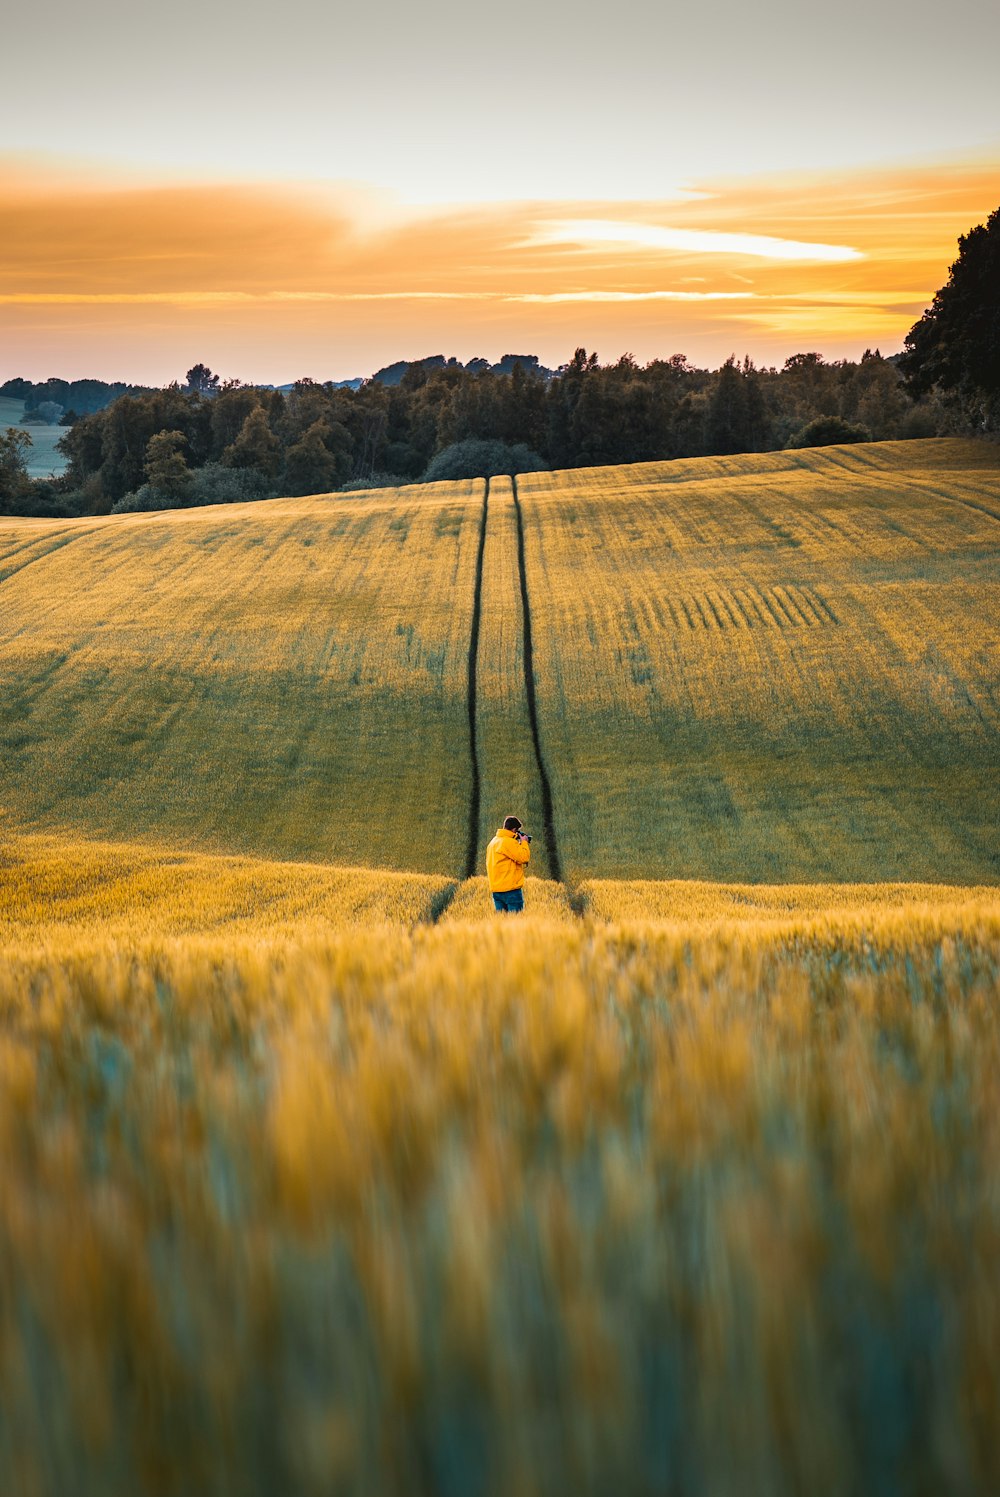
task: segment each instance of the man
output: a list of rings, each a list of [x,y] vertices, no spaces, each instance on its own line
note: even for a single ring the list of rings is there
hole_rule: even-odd
[[[488,846],[486,857],[488,881],[496,911],[503,913],[520,913],[524,907],[523,891],[524,869],[530,858],[530,838],[523,830],[523,825],[517,817],[508,816]]]

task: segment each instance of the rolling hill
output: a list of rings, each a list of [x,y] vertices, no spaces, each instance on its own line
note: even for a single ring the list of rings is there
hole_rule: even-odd
[[[992,883],[1000,870],[1000,806],[996,778],[1000,628],[1000,453],[988,445],[936,440],[534,475],[402,490],[69,522],[0,522],[0,733],[5,759],[3,802],[16,823],[92,836],[460,877],[474,871],[492,827],[513,808],[536,825],[535,871],[585,878],[703,879],[753,883],[911,880]]]
[[[1000,730],[1000,454],[996,448],[956,442],[910,442],[523,477],[517,481],[525,511],[542,725],[564,858],[571,876],[664,877],[764,881],[926,879],[993,882],[1000,873],[1000,802],[995,771]]]
[[[370,500],[303,500],[67,523],[11,522],[0,528],[0,651],[7,688],[2,707],[6,806],[20,820],[135,840],[150,837],[200,848],[448,873],[465,842],[468,818],[467,666],[481,497],[471,485],[419,488]]]

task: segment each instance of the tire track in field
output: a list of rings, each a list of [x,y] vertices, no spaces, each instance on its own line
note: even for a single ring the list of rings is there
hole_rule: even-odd
[[[81,530],[70,527],[30,541],[16,551],[7,554],[0,563],[0,584],[5,583],[30,566],[54,555],[67,546],[92,534],[99,527],[89,526]],[[44,544],[49,542],[44,549],[28,557],[9,569],[5,569],[5,562],[21,555],[25,551]]]
[[[470,765],[470,791],[468,837],[461,879],[467,881],[475,877],[477,860],[481,795],[481,781],[477,735],[477,688],[478,654],[482,612],[483,572],[488,517],[490,480],[486,477],[479,526],[467,670],[467,706]],[[452,905],[461,886],[459,879],[450,882],[432,898],[427,915],[429,924],[437,924]]]
[[[918,491],[944,500],[949,503],[983,515],[1000,525],[1000,513],[985,504],[976,501],[947,488],[943,488],[927,479],[914,475],[911,479],[911,484]]]
[[[941,490],[935,490],[944,497],[954,503],[984,515],[1000,524],[1000,514],[985,505],[955,494],[950,494]]]
[[[557,842],[551,785],[541,746],[539,728],[534,667],[531,613],[527,580],[523,518],[516,476],[510,474],[516,518],[517,532],[518,566],[522,607],[523,633],[523,653],[526,695],[530,727],[540,786],[544,832],[547,846],[550,878],[559,883],[564,882]]]
[[[471,779],[468,834],[464,877],[471,880],[476,874],[481,803],[481,778],[479,762],[477,734],[477,684],[478,656],[482,611],[483,571],[488,518],[490,479],[486,477],[478,541],[468,660],[467,701]]]

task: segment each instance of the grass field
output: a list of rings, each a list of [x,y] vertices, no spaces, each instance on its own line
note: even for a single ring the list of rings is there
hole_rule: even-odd
[[[996,880],[1000,872],[1000,789],[996,773],[1000,701],[1000,449],[969,442],[912,442],[521,477],[533,610],[536,620],[541,728],[551,771],[563,859],[572,877],[673,877],[759,881]]]
[[[62,475],[68,465],[68,459],[56,449],[56,445],[65,432],[63,428],[56,426],[23,424],[24,401],[0,396],[0,433],[12,427],[25,431],[31,436],[32,446],[26,455],[27,472],[32,479],[39,479]]]
[[[0,522],[0,655],[5,683],[0,719],[6,809],[25,824],[69,826],[100,836],[168,838],[186,846],[448,873],[468,834],[467,657],[482,484],[413,488],[384,499],[314,499],[79,522]],[[433,808],[418,827],[416,811]]]
[[[553,789],[555,835],[570,878],[691,878],[735,882],[995,882],[1000,866],[997,663],[1000,641],[1000,451],[984,444],[937,440],[521,477],[526,583],[537,638],[534,665],[540,743]],[[542,787],[530,737],[515,521],[509,479],[494,479],[484,538],[482,483],[72,522],[0,521],[0,738],[6,757],[3,803],[23,825],[73,828],[88,836],[171,839],[180,846],[463,876],[470,839],[469,653],[481,538],[483,542],[475,703],[480,787],[477,846],[512,809],[539,829]],[[550,847],[535,839],[535,870],[547,873]]]
[[[991,1497],[1000,1487],[1000,919],[996,695],[1000,458],[992,448],[938,441],[518,478],[524,565],[511,483],[481,483],[72,522],[0,521],[0,1161],[0,1492],[23,1497],[532,1497],[799,1497]],[[510,810],[536,830],[525,917],[494,918],[481,872],[484,842]]]

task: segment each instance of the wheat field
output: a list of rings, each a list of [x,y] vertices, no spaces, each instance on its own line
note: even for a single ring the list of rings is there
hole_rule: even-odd
[[[0,738],[5,758],[4,805],[24,825],[71,827],[97,837],[172,839],[178,846],[445,873],[466,833],[469,775],[466,729],[466,671],[482,484],[420,487],[360,501],[327,497],[62,523],[0,521],[0,663],[6,684],[0,711]],[[433,806],[418,833],[414,817]]]
[[[940,440],[521,476],[526,583],[537,638],[534,663],[539,738],[553,793],[555,834],[571,881],[608,877],[766,882],[993,882],[1000,867],[996,758],[1000,640],[1000,454],[987,444]],[[461,876],[470,839],[469,651],[482,542],[475,712],[480,803],[474,842],[480,847],[506,813],[541,825],[540,771],[530,742],[515,520],[509,479],[493,479],[484,534],[482,482],[73,522],[0,521],[0,740],[6,757],[2,804],[23,826],[74,829],[89,837],[171,840],[176,846]],[[546,838],[534,844],[537,873],[549,873]]]
[[[990,447],[938,441],[518,477],[525,568],[512,482],[477,483],[78,522],[0,522],[0,810],[0,1491],[22,1497],[397,1497],[601,1497],[990,1495],[1000,1488],[1000,1012],[996,692],[1000,463]],[[524,916],[495,918],[482,874],[484,841],[510,811],[536,831]],[[529,694],[524,596],[530,598],[534,692]]]
[[[1000,1380],[997,1259],[1000,900],[994,890],[773,890],[667,889],[650,919],[650,885],[587,885],[582,916],[551,881],[523,920],[486,919],[482,881],[461,888],[438,921],[422,881],[398,874],[164,854],[118,844],[78,846],[61,859],[56,839],[8,836],[0,879],[0,1476],[15,1493],[383,1493],[744,1492],[995,1491]]]
[[[537,618],[541,728],[551,770],[564,861],[572,877],[668,877],[763,882],[924,880],[992,883],[1000,872],[1000,803],[996,771],[1000,700],[1000,455],[994,446],[960,442],[909,442],[520,477],[534,612]]]

